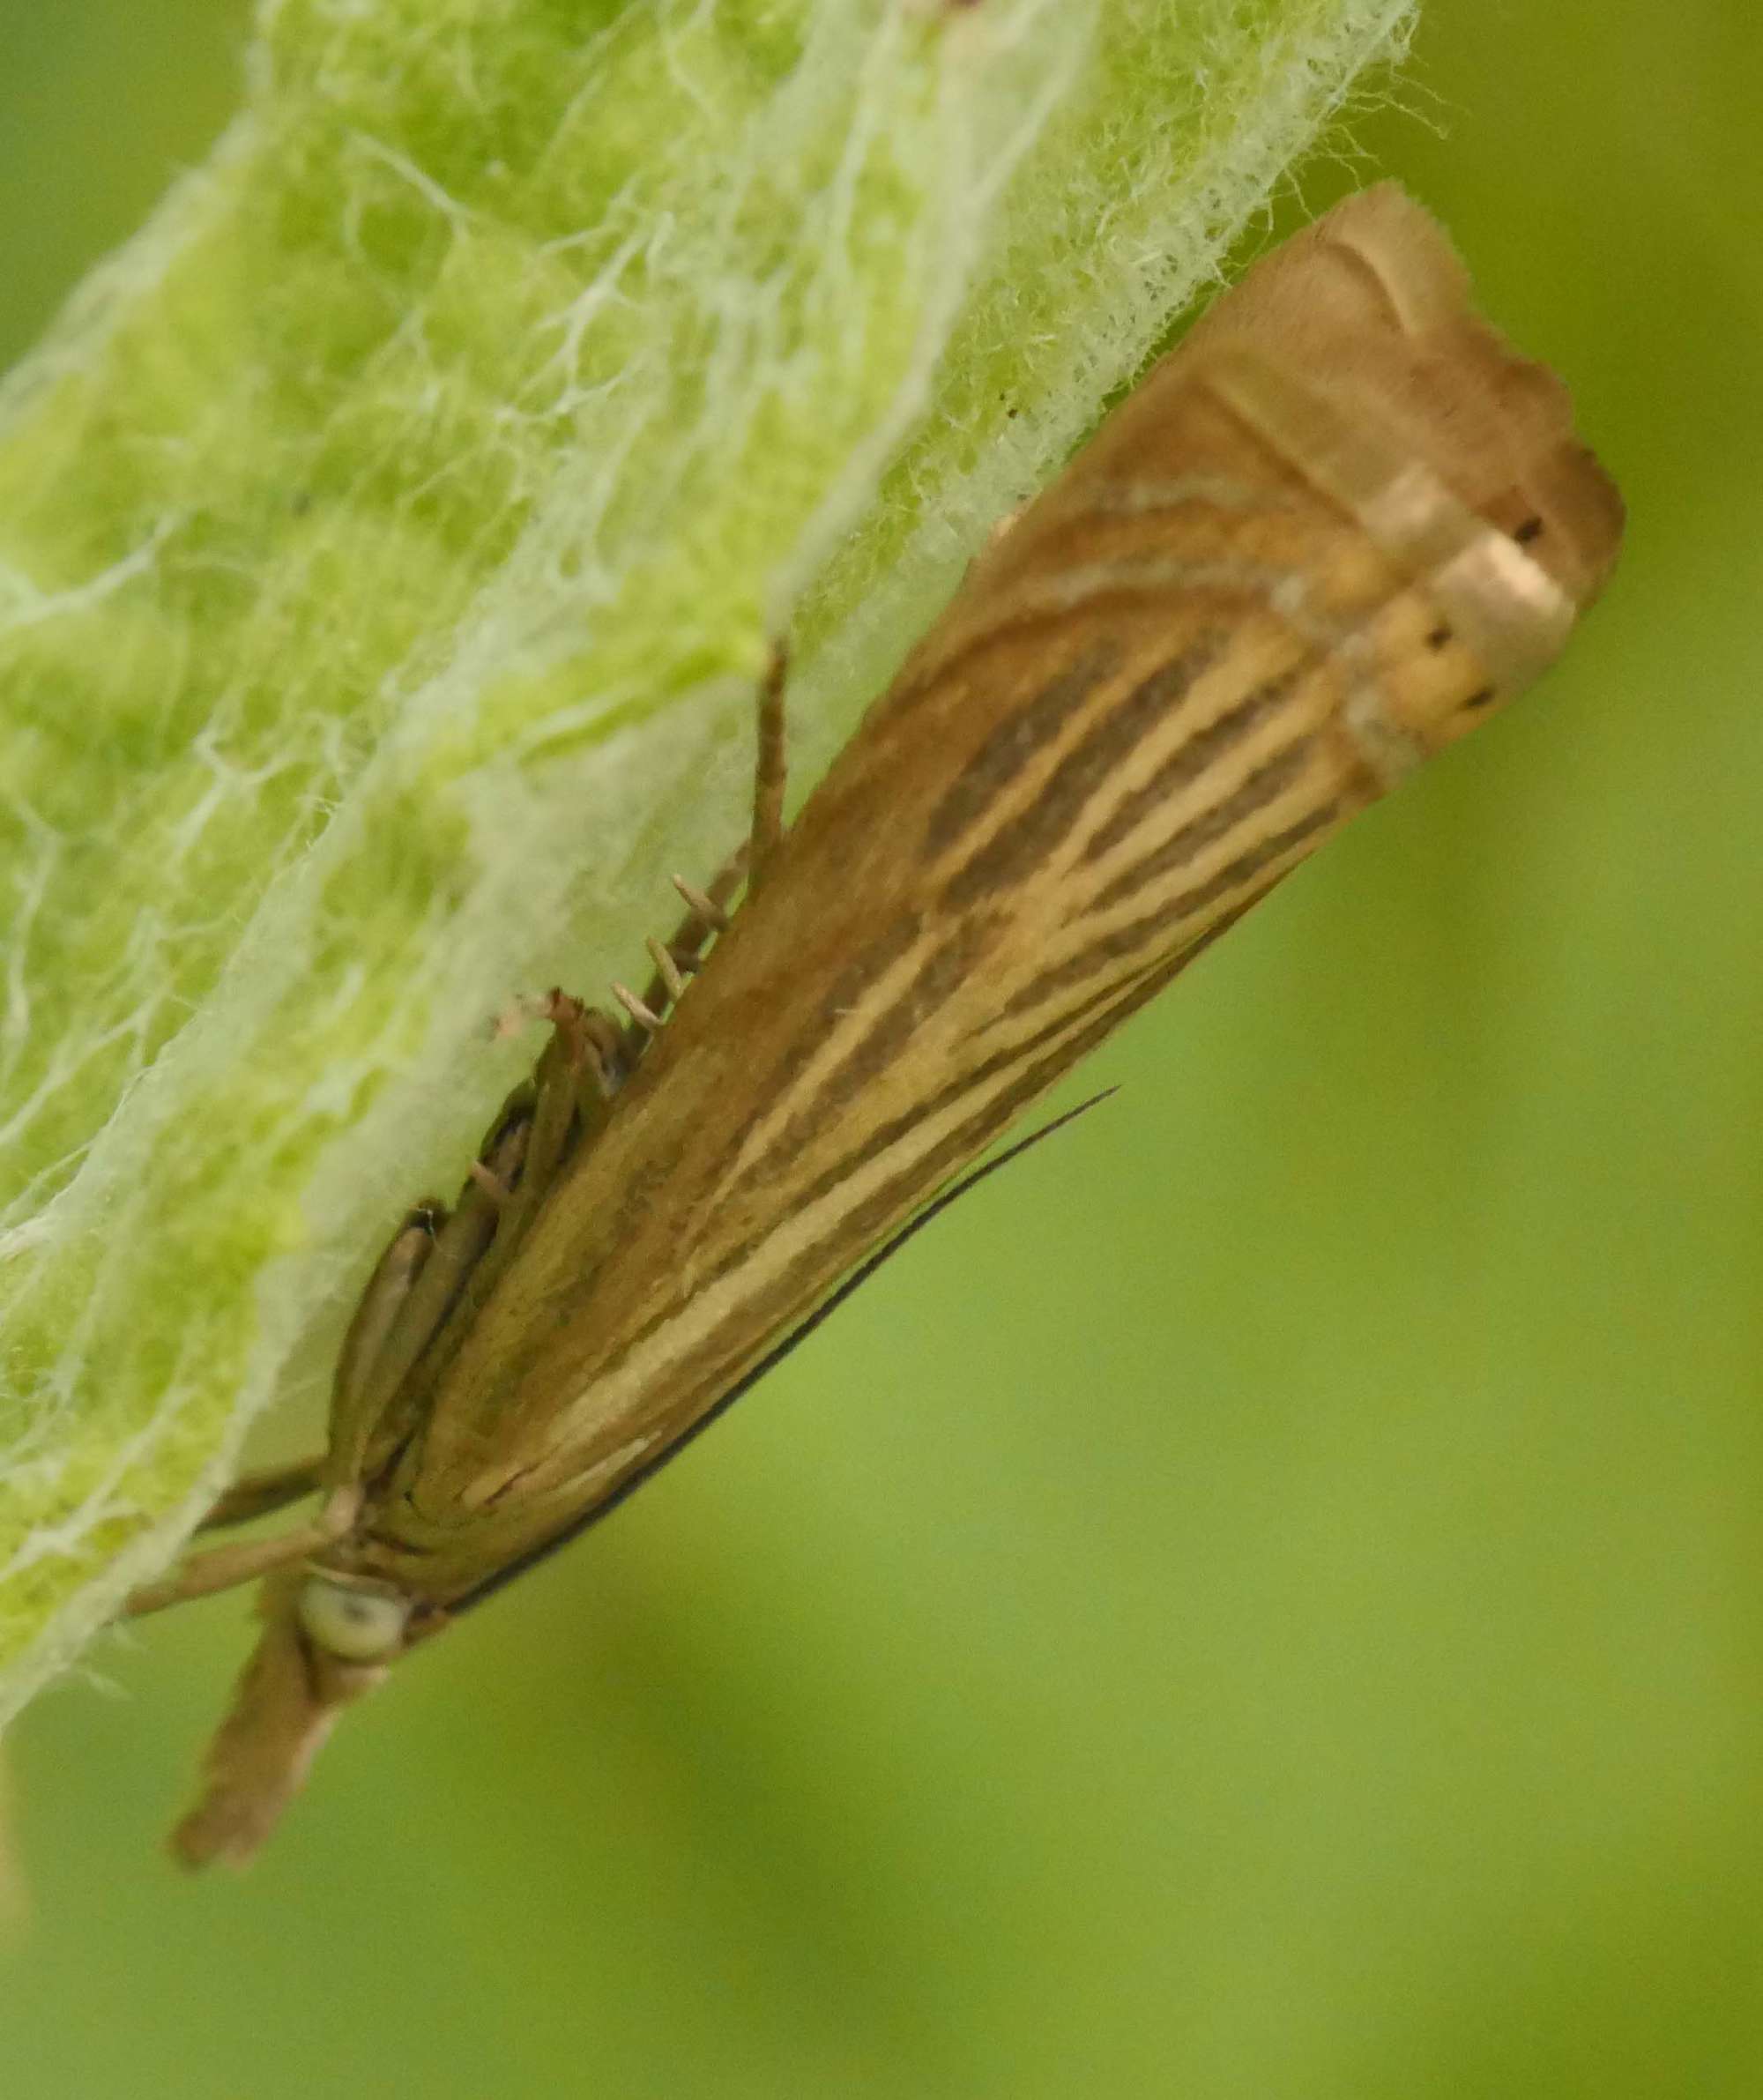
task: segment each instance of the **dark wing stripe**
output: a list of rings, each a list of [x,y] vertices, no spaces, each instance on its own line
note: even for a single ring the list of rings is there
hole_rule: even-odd
[[[1038,635],[1044,636],[1046,661],[1060,662],[1071,646],[1074,601],[1065,578],[1054,579],[1052,591],[1037,590],[1049,580],[1030,576],[1018,580],[993,617],[963,636],[946,650],[919,666],[909,659],[899,681],[879,703],[891,720],[951,685],[979,685],[987,682],[986,656],[1000,645],[1017,650]],[[1126,622],[1166,603],[1174,581],[1166,563],[1159,562],[1155,575],[1149,577],[1129,557],[1097,571],[1082,594],[1088,630],[1099,637],[1119,631]],[[1266,594],[1255,579],[1233,573],[1229,582],[1260,603]]]
[[[1030,761],[1051,743],[1097,686],[1118,671],[1120,652],[1114,644],[1102,644],[1090,650],[1069,668],[1053,679],[1024,707],[1009,713],[982,745],[933,810],[925,827],[924,849],[927,857],[936,860],[950,851],[986,815]]]
[[[1253,882],[1264,889],[1291,855],[1303,849],[1349,812],[1339,800],[1332,798],[1311,808],[1302,817],[1242,854],[1209,880],[1185,892],[1172,907],[1172,915],[1181,920],[1208,910],[1236,890]]]
[[[771,1328],[800,1311],[807,1292],[831,1285],[896,1219],[930,1195],[1003,1129],[1015,1114],[1112,1030],[1121,1012],[1135,1007],[1149,994],[1134,980],[1079,1031],[1017,1073],[1011,1084],[990,1096],[968,1119],[840,1217],[834,1238],[841,1249],[829,1270],[825,1242],[807,1250],[771,1275],[761,1296],[743,1307],[742,1327]],[[702,1361],[681,1371],[693,1386],[713,1393],[718,1384]],[[847,1159],[815,1184],[829,1191],[849,1178],[855,1161]],[[713,1273],[717,1278],[742,1265],[755,1252],[751,1248],[731,1255]],[[928,1105],[899,1121],[893,1142],[925,1121]],[[633,1346],[666,1321],[663,1314],[634,1339]],[[889,1148],[870,1145],[859,1155],[867,1160]],[[733,1371],[740,1359],[732,1359],[718,1370]]]
[[[934,944],[905,987],[875,1015],[833,1069],[799,1084],[798,1073],[812,1069],[812,1056],[799,1059],[798,1072],[775,1076],[770,1098],[781,1109],[790,1091],[806,1091],[807,1098],[740,1174],[725,1196],[772,1179],[840,1115],[860,1092],[906,1054],[913,1037],[982,961],[999,922],[982,909],[987,897],[1016,890],[1041,867],[1110,786],[1141,742],[1157,729],[1224,650],[1227,637],[1210,631],[1126,693],[1037,785],[1024,780],[1025,770],[1119,665],[1120,651],[1111,644],[1093,651],[1044,688],[1021,720],[1022,734],[988,740],[938,806],[926,827],[926,842],[948,851],[982,830],[994,812],[1015,807],[953,873],[925,936]],[[882,972],[871,965],[858,983],[841,981],[837,998],[822,1005],[826,1027],[814,1040],[817,1048],[836,1024],[861,1012]],[[891,965],[904,950],[891,940],[875,950]],[[937,942],[939,924],[953,930]]]
[[[945,909],[960,913],[996,892],[1014,890],[1049,860],[1098,794],[1105,792],[1138,745],[1166,719],[1200,678],[1219,660],[1226,644],[1224,634],[1206,632],[1178,656],[1134,685],[1060,762],[1035,795],[960,866],[946,884],[941,902]]]
[[[1210,767],[1274,716],[1291,696],[1312,663],[1307,658],[1258,684],[1216,719],[1187,738],[1145,783],[1122,797],[1111,818],[1088,840],[1084,859],[1093,860],[1105,857],[1181,789],[1191,785]]]
[[[856,1008],[876,984],[919,943],[924,931],[919,915],[910,911],[902,912],[829,980],[818,1003],[817,1025],[804,1028],[793,1038],[786,1053],[776,1060],[766,1077],[765,1099],[775,1105],[813,1084],[807,1076],[824,1050],[828,1037],[842,1015]],[[711,1172],[711,1185],[724,1188],[751,1135],[751,1126],[744,1123],[731,1130]]]
[[[789,1069],[772,1074],[761,1149],[735,1170],[752,1125],[728,1152],[718,1202],[743,1199],[765,1182],[788,1191],[776,1229],[813,1215],[815,1246],[802,1247],[800,1227],[770,1249],[771,1232],[729,1250],[699,1290],[747,1270],[741,1311],[726,1327],[729,1367],[758,1320],[787,1316],[816,1279],[848,1268],[874,1237],[988,1142],[1018,1111],[1237,917],[1341,810],[1319,781],[1313,806],[1268,836],[1268,813],[1306,779],[1316,742],[1307,727],[1244,769],[1231,763],[1237,751],[1297,711],[1311,656],[1262,677],[1202,726],[1187,726],[1182,704],[1233,649],[1231,631],[1215,625],[1117,696],[1107,694],[1124,653],[1112,641],[1090,646],[983,744],[925,820],[923,853],[948,869],[934,907],[904,914],[818,1002],[821,1026],[807,1031]],[[987,1028],[968,1031],[951,1059],[922,1046],[926,1033],[995,955],[1005,969]],[[713,1374],[709,1337],[669,1372],[695,1386]],[[1011,931],[1020,897],[1025,929],[1053,905],[1044,948]],[[890,1089],[893,1113],[867,1120],[859,1105],[876,1087]],[[660,1310],[628,1344],[641,1350],[673,1315]],[[919,1094],[901,1100],[898,1076],[922,1061]],[[816,1146],[842,1148],[791,1187]],[[1111,910],[1143,904],[1126,923],[1096,926]],[[1183,790],[1217,786],[1196,810]],[[1084,942],[1077,952],[1060,955],[1060,932]]]
[[[1040,1035],[1059,1032],[1070,1024],[1071,994],[1086,993],[1076,1009],[1113,998],[1124,961],[1178,948],[1184,924],[1276,866],[1295,846],[1335,820],[1333,803],[1227,864],[1205,883],[1088,942],[1080,951],[1053,964],[1001,1003],[999,1024],[1039,1014],[1045,1024],[1037,1036],[999,1050],[824,1169],[798,1201],[813,1201],[902,1140],[955,1096],[980,1087],[1029,1054]],[[906,988],[882,1009],[831,1072],[789,1089],[781,1074],[772,1096],[786,1120],[725,1194],[731,1195],[787,1173],[800,1154],[845,1115],[857,1098],[908,1054],[913,1038],[984,960],[995,929],[970,900],[947,921],[953,930],[925,956]],[[1298,737],[1248,775],[1222,802],[1204,810],[1106,886],[1089,913],[1117,905],[1184,869],[1208,849],[1223,843],[1298,781],[1313,752],[1313,738]],[[1118,740],[1130,723],[1142,739],[1214,659],[1215,640],[1209,639],[1137,686],[1102,725]],[[1067,771],[1085,748],[1080,745],[1052,777],[1035,808],[1052,798],[1060,839],[1120,771],[1118,749],[1097,778],[1091,778],[1092,758]],[[1282,677],[1256,689],[1253,705],[1222,741],[1226,749],[1291,697],[1291,681]],[[838,1006],[847,1014],[859,1004],[858,987],[843,985]],[[983,859],[1017,829],[1015,818],[980,851]],[[1016,879],[1028,880],[1053,846],[1040,838],[1033,866]],[[891,940],[877,948],[891,964],[904,951]],[[1064,1003],[1050,1020],[1040,1011],[1057,998]],[[1112,981],[1098,989],[1091,980],[1105,972]],[[806,1096],[791,1110],[788,1090]],[[874,970],[866,973],[865,991],[878,981]]]
[[[1145,994],[1138,988],[1147,971],[1162,985],[1218,937],[1276,877],[1282,862],[1335,819],[1339,807],[1331,801],[1237,859],[1224,871],[1166,909],[1134,920],[1041,977],[1009,1002],[1006,1014],[1017,1016],[1045,1005],[1057,993],[1082,992],[1030,1035],[1008,1045],[867,1134],[862,1142],[823,1170],[792,1199],[803,1207],[820,1201],[964,1096],[986,1092],[988,1085],[1033,1058],[1030,1071],[1040,1072],[1075,1061],[1082,1050],[1071,1047],[1070,1031],[1079,1027],[1084,1046],[1113,1026],[1124,1000],[1134,1008]],[[1254,892],[1184,942],[1171,943],[1183,921],[1243,884],[1255,884]],[[1090,982],[1099,972],[1135,956],[1142,958],[1136,970],[1113,971],[1107,983],[1097,989]],[[746,1258],[739,1254],[731,1256],[718,1274]],[[850,1229],[848,1218],[840,1220],[841,1233]],[[1017,1099],[1017,1087],[1010,1086],[1008,1098]]]
[[[1168,949],[1172,928],[1246,886],[1268,887],[1288,857],[1302,851],[1309,841],[1335,823],[1343,813],[1340,802],[1332,799],[1311,809],[1302,818],[1241,854],[1211,877],[1172,901],[1090,943],[1084,949],[1041,973],[1010,999],[1004,1010],[1007,1017],[1033,1011],[1062,991],[1082,983],[1110,963],[1141,948]],[[1184,960],[1188,950],[1178,947],[1177,957]]]
[[[953,922],[948,937],[930,949],[905,991],[888,1006],[828,1076],[811,1086],[806,1104],[787,1118],[780,1130],[726,1190],[723,1200],[766,1181],[788,1166],[865,1090],[904,1054],[917,1028],[941,1009],[966,978],[988,943],[992,927],[977,915]]]
[[[859,1146],[828,1167],[800,1192],[797,1200],[805,1205],[819,1201],[862,1168],[882,1157],[924,1122],[935,1118],[968,1093],[981,1093],[991,1080],[1011,1070],[1106,1007],[1111,1012],[1137,981],[1117,977],[1063,1009],[1052,1019],[964,1070],[896,1116],[874,1128]],[[1209,943],[1222,927],[1209,930],[1178,958],[1178,964]],[[725,1266],[733,1268],[741,1257],[737,1255]]]

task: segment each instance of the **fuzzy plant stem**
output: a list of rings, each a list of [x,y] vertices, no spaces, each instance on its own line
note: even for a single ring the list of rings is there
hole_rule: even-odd
[[[739,832],[749,693],[775,634],[791,636],[796,778],[810,778],[996,518],[1045,477],[1137,368],[1363,71],[1400,52],[1411,0],[264,0],[241,112],[211,157],[88,284],[0,394],[0,847],[5,956],[0,1029],[0,1716],[11,1710],[173,1554],[273,1393],[312,1399],[364,1268],[405,1201],[448,1185],[532,1042],[488,1040],[520,994],[628,973],[677,869],[701,877]]]

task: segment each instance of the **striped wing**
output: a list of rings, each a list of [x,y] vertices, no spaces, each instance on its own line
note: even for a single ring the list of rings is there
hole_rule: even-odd
[[[860,1257],[1349,815],[1484,715],[1554,654],[1613,558],[1621,513],[1606,480],[1573,438],[1564,394],[1469,314],[1455,257],[1418,209],[1388,190],[1366,192],[1252,272],[981,562],[834,766],[596,1140],[551,1197],[444,1377],[427,1430],[394,1483],[364,1563],[443,1602],[480,1578],[487,1557],[531,1551],[652,1466]],[[1306,320],[1302,357],[1289,354],[1277,317],[1290,297]]]

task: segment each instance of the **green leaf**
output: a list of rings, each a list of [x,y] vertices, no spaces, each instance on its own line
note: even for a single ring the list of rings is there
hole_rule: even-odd
[[[997,517],[1046,475],[1138,366],[1362,68],[1400,49],[1409,0],[265,0],[242,110],[212,157],[81,294],[0,396],[0,829],[9,930],[0,1031],[4,1481],[0,1486],[0,1711],[13,1709],[176,1549],[272,1393],[313,1404],[364,1267],[407,1200],[455,1182],[482,1123],[537,1043],[488,1040],[494,1016],[554,979],[593,991],[669,913],[668,868],[703,875],[740,830],[750,688],[774,633],[792,635],[797,778],[811,777]]]

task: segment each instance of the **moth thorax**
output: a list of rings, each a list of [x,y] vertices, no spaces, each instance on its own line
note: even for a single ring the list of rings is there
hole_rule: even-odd
[[[313,1573],[307,1577],[299,1592],[297,1609],[301,1627],[316,1648],[338,1660],[359,1664],[390,1661],[402,1650],[413,1605],[407,1595],[387,1585],[353,1580],[324,1573]]]

